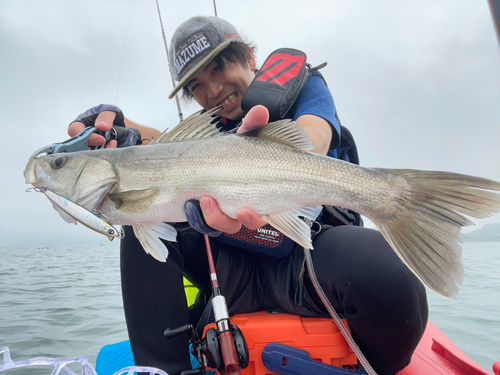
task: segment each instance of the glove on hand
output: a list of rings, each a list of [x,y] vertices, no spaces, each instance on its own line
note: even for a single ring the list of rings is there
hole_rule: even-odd
[[[116,116],[113,122],[113,126],[125,127],[124,115],[121,109],[117,106],[113,105],[101,104],[101,105],[93,107],[82,113],[72,122],[79,122],[83,123],[87,127],[92,127],[95,125],[95,121],[99,114],[104,111],[112,111],[116,112]]]
[[[203,216],[203,214],[198,200],[192,199],[185,202],[184,207],[186,217],[188,222],[194,229],[203,234],[213,237],[219,236],[222,232],[214,229],[207,225]]]

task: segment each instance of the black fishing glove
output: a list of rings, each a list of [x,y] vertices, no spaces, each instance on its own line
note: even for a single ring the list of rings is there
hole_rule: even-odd
[[[95,127],[95,122],[99,114],[104,111],[112,111],[116,112],[116,116],[113,122],[113,126],[110,130],[111,135],[110,140],[117,140],[117,148],[122,148],[142,144],[141,135],[138,129],[132,128],[125,128],[124,114],[118,106],[112,105],[103,104],[91,108],[79,115],[73,122],[81,122],[87,127]],[[96,132],[101,135],[105,134],[100,131]]]
[[[117,106],[113,105],[101,104],[101,105],[93,107],[80,114],[73,122],[79,122],[83,123],[87,127],[92,127],[95,125],[95,121],[99,114],[104,111],[112,111],[116,112],[116,116],[113,122],[113,126],[125,127],[124,115],[121,109]]]
[[[219,236],[222,232],[209,227],[205,220],[198,200],[192,199],[185,202],[184,207],[185,214],[188,222],[194,229],[203,234],[213,237]]]
[[[113,127],[110,131],[111,131],[113,140],[114,138],[117,142],[117,148],[122,148],[142,144],[141,135],[138,129],[132,128]]]

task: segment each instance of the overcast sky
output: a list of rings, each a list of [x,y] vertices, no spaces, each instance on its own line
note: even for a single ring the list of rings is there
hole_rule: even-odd
[[[500,51],[487,0],[378,1],[332,0],[265,0],[239,1],[217,0],[218,15],[228,20],[258,45],[257,58],[260,65],[273,50],[282,47],[298,48],[306,52],[310,63],[314,65],[327,61],[329,65],[322,70],[332,92],[342,123],[350,129],[356,138],[362,164],[369,167],[408,168],[452,171],[500,180]],[[171,85],[155,0],[80,1],[44,0],[0,0],[0,121],[3,137],[1,151],[2,161],[0,245],[30,245],[43,246],[59,244],[102,243],[108,240],[84,227],[65,224],[42,194],[25,192],[23,171],[30,155],[40,147],[67,139],[66,126],[81,112],[100,103],[116,104],[134,121],[163,130],[175,126],[178,121],[175,103],[167,99]],[[186,19],[195,15],[213,15],[213,0],[159,1],[168,42],[175,28]],[[490,219],[477,221],[479,227],[487,223],[500,221],[498,214]],[[192,105],[183,107],[186,116],[198,108]]]

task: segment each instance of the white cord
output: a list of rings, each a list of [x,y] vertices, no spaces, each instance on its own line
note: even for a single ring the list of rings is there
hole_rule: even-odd
[[[304,252],[308,271],[314,286],[320,298],[330,314],[332,318],[348,344],[362,365],[369,375],[378,375],[371,366],[355,342],[342,322],[339,316],[326,296],[321,287],[317,279],[314,269],[311,255],[309,249],[304,248]]]

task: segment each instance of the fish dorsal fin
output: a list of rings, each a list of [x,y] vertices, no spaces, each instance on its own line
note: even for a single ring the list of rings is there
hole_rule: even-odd
[[[311,232],[310,227],[299,217],[301,216],[306,217],[311,220],[315,220],[321,211],[322,207],[320,206],[306,206],[295,210],[283,212],[276,214],[262,216],[267,222],[298,244],[309,249],[313,249],[311,238]]]
[[[290,145],[303,150],[310,150],[314,148],[314,146],[310,139],[308,134],[303,127],[297,127],[297,123],[289,119],[285,119],[263,125],[237,134],[243,136],[265,138],[269,139]]]
[[[150,144],[168,143],[185,141],[190,140],[210,138],[221,135],[221,133],[213,123],[216,117],[214,115],[221,107],[217,107],[205,112],[197,112],[181,122],[173,129],[169,132],[166,131],[161,134],[158,139]]]

